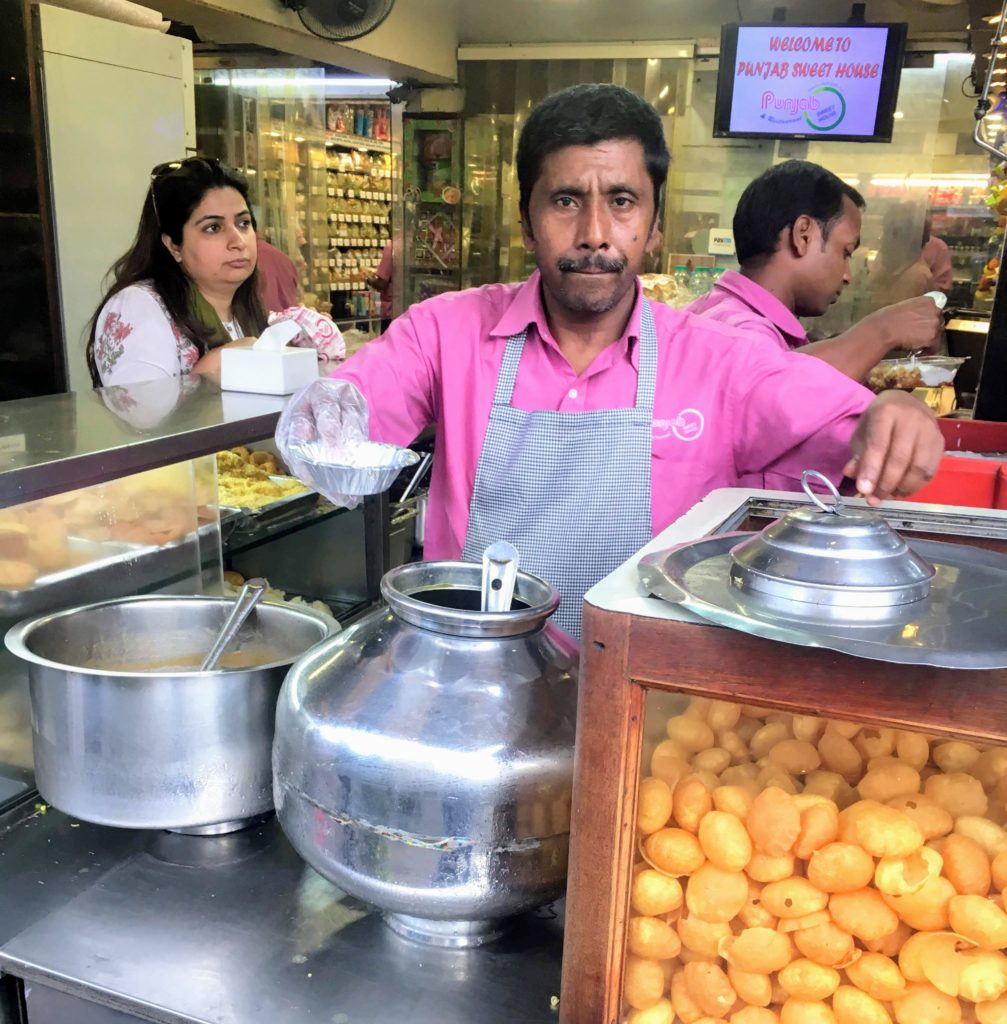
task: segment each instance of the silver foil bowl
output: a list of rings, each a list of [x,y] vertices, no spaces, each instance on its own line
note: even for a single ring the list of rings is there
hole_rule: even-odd
[[[779,613],[822,621],[885,620],[901,616],[927,598],[936,569],[915,553],[878,513],[868,509],[846,509],[832,483],[813,470],[802,476],[802,483],[814,505],[793,510],[754,536],[731,548],[731,584],[749,596],[755,610],[760,605]],[[829,506],[810,490],[808,479],[813,476],[824,481],[832,492],[835,502]]]

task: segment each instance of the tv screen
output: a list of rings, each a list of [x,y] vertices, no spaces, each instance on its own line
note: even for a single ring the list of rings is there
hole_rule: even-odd
[[[772,24],[732,24],[723,26],[714,127],[714,137],[827,139],[841,141],[890,141],[906,35],[905,23],[854,25],[798,25]]]

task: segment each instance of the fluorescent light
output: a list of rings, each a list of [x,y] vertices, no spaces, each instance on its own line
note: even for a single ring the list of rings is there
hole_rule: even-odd
[[[901,111],[896,111],[893,116],[895,120],[900,120],[904,118],[904,113]]]
[[[664,100],[670,90],[670,86],[667,84],[665,84],[660,91],[658,95],[658,100]]]
[[[225,73],[213,77],[213,84],[220,86],[231,86],[239,88],[273,88],[277,87],[302,88],[321,88],[327,91],[348,91],[359,90],[376,91],[387,90],[397,84],[394,80],[382,78],[353,78],[349,77],[329,78],[306,76],[285,77],[270,75],[229,75]]]

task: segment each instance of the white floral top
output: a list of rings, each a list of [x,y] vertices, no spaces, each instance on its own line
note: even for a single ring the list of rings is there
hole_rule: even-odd
[[[184,376],[189,374],[200,358],[197,346],[184,335],[171,318],[163,301],[151,282],[145,281],[125,288],[108,300],[101,310],[97,320],[94,350],[95,361],[103,386],[127,384],[147,380]],[[235,321],[224,325],[233,339],[243,335]]]

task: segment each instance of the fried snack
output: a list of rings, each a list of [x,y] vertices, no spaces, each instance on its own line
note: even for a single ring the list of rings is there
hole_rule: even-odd
[[[35,566],[28,562],[10,559],[0,559],[0,589],[12,591],[24,590],[31,586],[38,577],[39,573]]]

